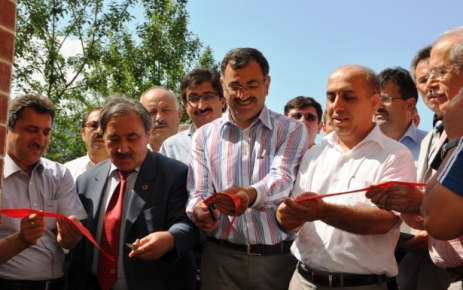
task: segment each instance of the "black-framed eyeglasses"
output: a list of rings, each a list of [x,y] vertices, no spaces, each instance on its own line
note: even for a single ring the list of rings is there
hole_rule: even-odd
[[[310,113],[304,113],[306,114],[299,113],[295,113],[291,115],[288,117],[299,120],[302,118],[300,117],[304,117],[305,120],[311,122],[319,120],[317,116]]]
[[[99,123],[95,121],[96,122],[90,122],[92,123],[85,124],[85,127],[92,131],[94,131],[98,130],[99,126]]]
[[[192,106],[197,106],[201,100],[207,102],[211,101],[219,94],[210,92],[206,92],[201,95],[196,94],[192,94],[187,97],[187,102]]]
[[[236,85],[227,86],[223,85],[224,88],[231,97],[237,96],[237,95],[242,93],[243,91],[244,90],[250,92],[254,92],[259,88],[264,85],[265,85],[267,78],[266,78],[262,81],[264,82],[251,82],[244,86]]]
[[[381,95],[380,100],[383,104],[390,104],[394,101],[393,100],[399,99],[403,99],[401,97],[397,97],[395,98],[387,96],[382,96]]]

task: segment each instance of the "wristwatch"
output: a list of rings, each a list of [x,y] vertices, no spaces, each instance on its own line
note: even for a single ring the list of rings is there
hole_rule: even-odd
[[[451,141],[443,145],[441,152],[441,156],[442,160],[444,159],[447,152],[452,148],[458,146],[460,139],[456,139],[456,140]]]

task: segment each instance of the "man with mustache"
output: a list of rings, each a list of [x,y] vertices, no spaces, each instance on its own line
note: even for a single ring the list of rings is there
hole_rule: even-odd
[[[100,126],[110,158],[89,169],[78,177],[76,184],[78,194],[89,216],[86,226],[95,238],[103,250],[109,253],[116,261],[111,261],[86,240],[81,242],[71,253],[71,260],[69,270],[69,289],[141,289],[158,289],[162,290],[175,289],[194,289],[196,277],[196,269],[191,248],[197,243],[198,230],[185,214],[185,205],[188,195],[186,189],[187,165],[147,149],[152,125],[151,116],[141,103],[125,96],[112,96],[100,111]]]
[[[412,119],[412,113],[416,105],[418,98],[418,93],[415,85],[408,71],[400,67],[388,68],[380,72],[379,75],[381,86],[381,94],[379,107],[374,116],[374,120],[378,125],[384,135],[405,145],[411,151],[415,161],[417,167],[420,150],[421,141],[426,136],[427,132],[417,129]]]
[[[148,147],[151,151],[159,152],[163,142],[168,138],[178,133],[180,121],[182,117],[183,111],[179,106],[179,103],[175,93],[168,89],[160,86],[154,86],[143,93],[140,100],[142,104],[148,111],[152,117],[153,125],[150,135],[150,140]]]
[[[223,89],[220,83],[220,75],[214,68],[196,68],[189,72],[182,78],[180,86],[183,105],[192,122],[188,130],[172,136],[163,142],[160,153],[166,156],[180,161],[188,165],[192,141],[192,137],[195,131],[202,126],[222,116],[222,112],[225,108],[226,101],[223,94]]]
[[[387,289],[386,278],[397,275],[397,267],[394,256],[394,250],[399,234],[400,218],[395,214],[377,207],[368,199],[360,194],[346,194],[320,199],[313,199],[298,203],[293,198],[288,198],[278,207],[276,218],[280,227],[287,233],[298,233],[291,250],[293,254],[299,261],[289,286],[289,290],[324,289],[331,287],[346,287],[350,289]],[[380,104],[380,84],[376,73],[368,68],[355,65],[348,65],[336,69],[328,79],[326,98],[326,107],[335,131],[324,138],[321,143],[307,151],[301,163],[297,176],[292,197],[305,197],[361,189],[382,181],[398,181],[413,182],[416,177],[413,158],[409,150],[402,144],[385,136],[372,119]]]
[[[46,159],[42,157],[48,147],[50,140],[53,120],[55,115],[55,107],[48,98],[32,94],[18,97],[10,101],[10,105],[6,141],[6,155],[4,159],[3,188],[1,206],[6,209],[29,208],[39,211],[45,211],[63,214],[78,223],[87,218],[85,211],[75,192],[74,182],[68,169],[60,164]],[[73,223],[65,219],[45,218],[41,215],[32,214],[24,218],[20,219],[2,216],[0,230],[0,289],[10,289],[14,290],[29,289],[63,289],[64,285],[63,272],[63,266],[65,258],[64,249],[71,249],[81,240],[82,235]]]
[[[100,109],[102,109],[98,107],[92,109],[86,113],[82,121],[81,137],[85,144],[87,151],[87,155],[68,162],[64,164],[70,171],[75,181],[79,175],[88,169],[94,166],[100,162],[109,158],[109,156],[105,146],[101,131],[99,129],[99,123]]]
[[[315,143],[315,138],[320,132],[323,126],[322,117],[322,109],[320,104],[314,99],[311,97],[299,96],[292,99],[285,105],[284,110],[284,114],[289,117],[301,121],[305,126],[308,132],[309,140],[309,150]]]
[[[207,240],[201,262],[201,279],[202,289],[226,290],[233,289],[286,289],[296,262],[289,252],[290,246],[296,235],[286,234],[279,229],[274,218],[276,208],[290,194],[299,163],[308,146],[307,131],[302,123],[271,111],[264,104],[270,87],[269,64],[261,52],[253,48],[236,48],[228,52],[221,63],[221,82],[229,109],[222,117],[200,127],[194,134],[187,185],[191,195],[187,205],[187,213],[200,229],[208,233]],[[221,192],[231,194],[241,201],[237,212],[230,197],[219,194]],[[203,200],[213,195],[215,208],[206,206]],[[228,234],[227,229],[235,215],[236,218]]]
[[[444,131],[437,145],[436,153],[431,164],[434,174],[428,182],[425,193],[419,189],[396,185],[386,190],[375,190],[368,193],[367,197],[371,198],[374,203],[379,204],[389,210],[400,212],[404,221],[414,228],[428,231],[429,235],[428,239],[430,256],[436,265],[447,270],[453,280],[448,289],[462,289],[463,265],[463,236],[455,235],[454,220],[458,219],[455,208],[461,213],[460,204],[455,202],[452,194],[457,195],[460,191],[458,180],[461,180],[461,163],[456,162],[459,153],[451,154],[460,151],[456,149],[463,134],[461,123],[461,107],[459,91],[463,84],[462,62],[463,56],[463,27],[458,27],[440,35],[432,47],[429,63],[429,70],[427,88],[430,92],[430,97],[436,99],[443,114]],[[447,106],[449,106],[449,116],[446,121]],[[440,239],[452,239],[447,241]]]

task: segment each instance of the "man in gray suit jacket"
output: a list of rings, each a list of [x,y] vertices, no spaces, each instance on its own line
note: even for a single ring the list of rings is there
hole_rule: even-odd
[[[152,121],[149,113],[139,102],[123,96],[116,96],[109,99],[101,111],[100,126],[110,158],[85,172],[77,180],[77,192],[88,214],[86,226],[103,249],[112,253],[116,261],[105,268],[109,260],[86,240],[81,242],[71,253],[71,259],[68,277],[68,288],[75,289],[194,289],[196,273],[193,257],[190,249],[196,244],[198,237],[198,230],[185,214],[185,206],[188,195],[186,189],[187,167],[182,163],[153,152],[149,152],[147,148]],[[110,218],[119,220],[120,226],[115,233],[108,222]],[[110,212],[119,212],[111,217]],[[120,174],[129,174],[125,178]],[[118,237],[111,240],[111,236]]]

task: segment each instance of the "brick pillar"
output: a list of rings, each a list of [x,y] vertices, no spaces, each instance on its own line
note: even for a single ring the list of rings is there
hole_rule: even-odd
[[[3,158],[5,155],[5,148],[6,128],[8,116],[8,105],[11,86],[12,66],[14,51],[14,46],[16,22],[16,0],[0,0],[0,208],[1,206],[1,200],[3,172]]]

